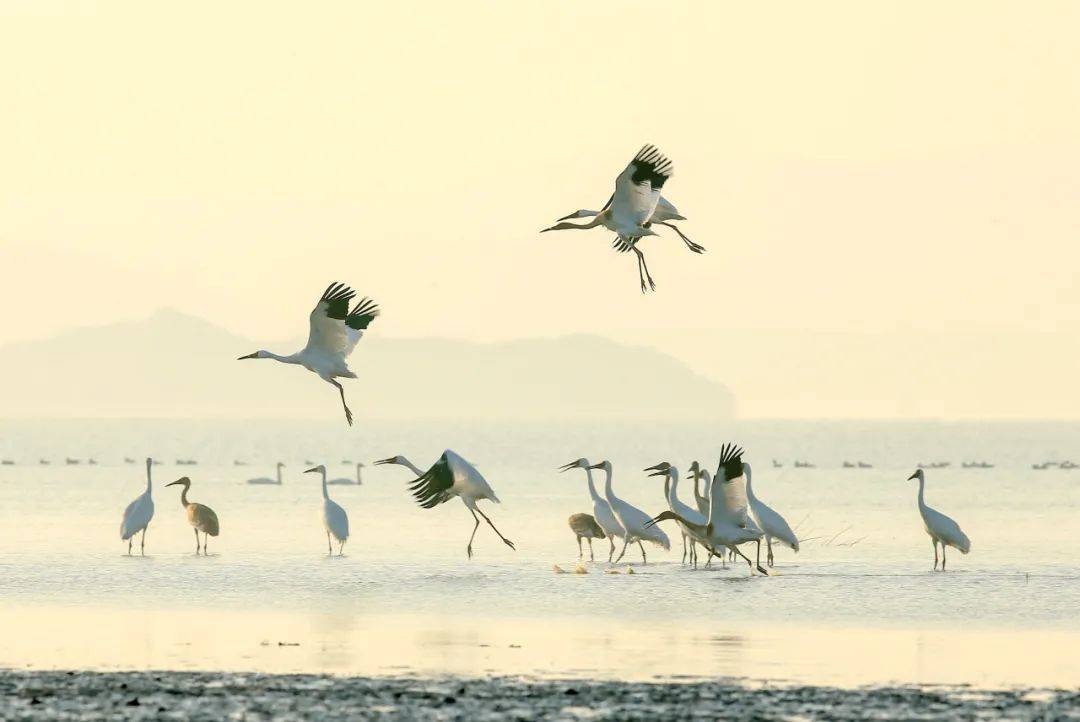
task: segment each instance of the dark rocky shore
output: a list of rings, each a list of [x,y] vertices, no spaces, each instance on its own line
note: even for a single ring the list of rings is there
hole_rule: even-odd
[[[729,682],[630,683],[580,680],[543,681],[508,678],[474,679],[442,678],[355,678],[322,676],[189,672],[46,672],[0,671],[0,718],[7,720],[253,720],[532,720],[821,719],[949,719],[1080,720],[1080,691],[1048,690],[981,691],[963,687],[885,687],[842,689],[826,687],[741,685]]]

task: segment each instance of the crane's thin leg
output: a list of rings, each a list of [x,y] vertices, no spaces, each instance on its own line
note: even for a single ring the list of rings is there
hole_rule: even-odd
[[[711,565],[711,561],[713,557],[716,553],[714,547],[705,546],[706,550],[708,553],[708,557],[705,566],[708,569]]]
[[[206,556],[208,555],[208,534],[204,533],[203,544],[203,555]]]
[[[756,560],[756,565],[758,570],[764,575],[768,575],[768,571],[760,565],[761,540],[759,538],[756,542],[757,547]]]
[[[472,543],[473,541],[480,522],[476,515],[475,511],[471,508],[469,509],[473,516],[475,523],[474,528],[469,540],[467,548],[467,555],[471,560],[472,552]]]
[[[937,543],[936,539],[932,539],[932,544],[934,552],[934,570],[936,570],[938,565],[939,560],[938,555]]]
[[[595,560],[593,547],[593,540],[591,536],[588,540],[588,544],[590,548],[590,561],[594,561]]]
[[[671,228],[677,233],[687,246],[690,251],[700,254],[706,250],[705,247],[692,241],[683,234],[674,224],[660,221],[654,221],[653,223]]]
[[[774,567],[774,557],[773,550],[771,544],[771,537],[766,535],[767,553],[767,563],[769,567]]]
[[[687,547],[687,539],[685,534],[682,534],[682,542],[683,550],[682,559],[681,563],[685,565],[687,562],[687,556],[688,552]]]
[[[751,575],[753,575],[754,563],[744,554],[738,548],[734,546],[730,546],[729,549],[734,553],[746,560],[750,568]],[[768,575],[767,570],[763,569],[758,563],[757,569],[764,574]]]
[[[629,543],[628,538],[624,536],[624,543],[619,555],[615,560],[616,565],[620,561],[625,553],[627,547]]]
[[[141,539],[141,543],[140,547],[142,556],[145,556],[145,545],[146,527],[142,531]]]
[[[615,535],[608,535],[609,545],[610,543],[609,558],[608,560],[611,564],[615,549],[615,545],[614,541]]]
[[[648,270],[644,255],[641,250],[635,245],[632,248],[633,252],[637,255],[639,267],[639,279],[641,286],[642,293],[646,293],[646,279],[650,290],[655,291],[655,284]]]
[[[346,417],[347,422],[350,426],[353,425],[353,417],[351,412],[345,401],[344,390],[341,384],[332,379],[327,380],[338,389],[340,393],[342,402]]]
[[[200,542],[198,534],[198,529],[193,528],[194,534],[195,534],[196,544],[196,554],[198,555],[200,551]]]
[[[943,541],[941,544],[942,562],[941,568],[943,572],[946,570],[946,545]]]
[[[639,547],[642,553],[643,560],[643,564],[647,564],[646,553],[642,543],[641,540],[638,540]]]
[[[326,532],[327,535],[328,545],[328,556],[332,556],[332,548],[331,539],[329,531]]]
[[[343,556],[343,549],[344,545],[346,542],[345,541],[341,541],[339,545],[339,556]]]
[[[130,537],[129,538],[129,544],[128,555],[130,556],[132,555],[133,537],[134,536]]]
[[[581,560],[583,556],[583,552],[581,542],[581,537],[580,535],[576,535],[578,547],[579,547],[579,560]]]
[[[483,511],[477,508],[477,511],[491,527],[504,543],[512,549],[516,549],[513,543],[502,535],[487,516],[483,512]]]

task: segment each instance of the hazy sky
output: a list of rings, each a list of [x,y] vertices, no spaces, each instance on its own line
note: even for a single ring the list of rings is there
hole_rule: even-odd
[[[158,306],[174,306],[260,339],[296,336],[316,295],[332,278],[346,281],[383,304],[382,335],[500,339],[581,331],[663,347],[750,398],[768,396],[767,357],[743,372],[757,334],[869,333],[885,347],[965,323],[1043,335],[1080,319],[1077,234],[1080,229],[1080,3],[685,3],[628,2],[558,3],[190,3],[55,3],[17,0],[0,5],[0,301],[6,309],[0,343],[45,336],[63,328],[142,316]],[[659,291],[639,294],[634,259],[611,251],[607,231],[537,234],[564,212],[604,204],[615,176],[644,142],[657,143],[677,169],[664,191],[690,219],[681,227],[709,253],[694,257],[672,236],[644,244]],[[822,363],[821,346],[800,344],[809,364]],[[876,372],[857,364],[851,374],[872,384]],[[971,384],[999,384],[973,367]],[[787,416],[782,398],[768,413]],[[796,413],[814,415],[813,398]]]

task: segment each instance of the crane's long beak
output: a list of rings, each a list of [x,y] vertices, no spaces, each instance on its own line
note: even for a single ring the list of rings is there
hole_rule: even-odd
[[[603,467],[603,462],[599,462],[601,463],[594,464],[589,466],[588,468],[591,469],[599,469]]]
[[[661,462],[657,464],[647,468],[643,471],[656,471],[660,470],[665,471],[672,466],[667,462]]]
[[[181,479],[176,481],[172,482],[165,485],[167,487],[175,485],[179,485],[183,483]]]
[[[318,467],[314,467],[304,471],[303,473],[310,473],[317,472],[319,471]]]
[[[668,476],[669,470],[667,469],[661,469],[647,475],[653,477],[664,476]]]
[[[908,476],[908,480],[913,480],[917,478],[918,474],[919,473],[915,472],[909,478]]]
[[[394,457],[378,460],[373,462],[373,465],[381,465],[392,464],[394,461]]]
[[[239,357],[237,360],[253,359],[258,357],[258,352]]]
[[[560,473],[561,473],[576,467],[578,463],[577,460],[569,463],[565,464],[559,468]],[[594,467],[589,467],[592,468]]]

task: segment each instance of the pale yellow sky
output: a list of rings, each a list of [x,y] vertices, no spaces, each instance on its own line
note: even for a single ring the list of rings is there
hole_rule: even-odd
[[[0,4],[0,261],[1,345],[77,326],[142,316],[157,306],[174,306],[254,337],[272,339],[302,334],[307,308],[330,279],[345,280],[384,305],[380,334],[488,339],[587,331],[663,347],[715,378],[731,382],[730,358],[744,331],[868,332],[903,346],[907,329],[936,332],[960,321],[1045,333],[1080,319],[1077,277],[1080,185],[1080,3],[664,3],[319,3],[316,8],[283,3],[59,3],[18,1]],[[710,252],[694,257],[674,238],[649,239],[645,249],[659,290],[646,298],[637,292],[634,260],[611,252],[607,232],[537,234],[560,214],[605,202],[615,176],[644,141],[656,143],[674,160],[676,172],[664,191],[689,218],[681,227]],[[770,383],[765,369],[734,385],[737,394]]]

